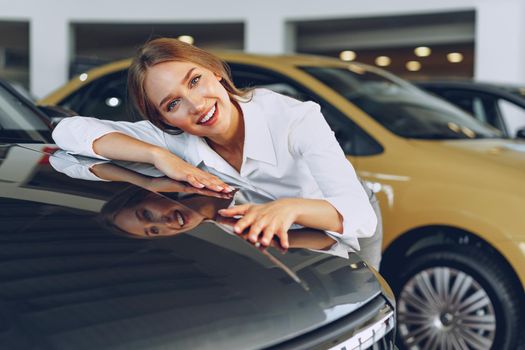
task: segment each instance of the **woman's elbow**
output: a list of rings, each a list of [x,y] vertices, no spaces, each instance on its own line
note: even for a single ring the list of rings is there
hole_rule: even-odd
[[[54,128],[52,132],[52,137],[56,145],[61,148],[64,148],[64,142],[66,139],[68,133],[66,124],[68,124],[69,117],[60,121]]]

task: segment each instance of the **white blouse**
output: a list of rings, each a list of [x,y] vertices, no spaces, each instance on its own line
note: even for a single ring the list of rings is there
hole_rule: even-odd
[[[228,184],[246,187],[263,195],[275,199],[287,197],[323,199],[332,204],[343,218],[343,235],[333,232],[328,233],[355,250],[359,250],[358,238],[371,237],[375,231],[377,219],[366,193],[358,179],[352,166],[346,158],[333,133],[320,111],[320,106],[312,102],[301,102],[265,89],[255,89],[251,101],[239,103],[243,113],[245,128],[245,140],[242,165],[239,173],[209,146],[203,138],[185,133],[178,135],[168,135],[148,121],[132,122],[117,122],[87,117],[73,117],[62,120],[53,131],[53,138],[58,146],[69,153],[104,159],[93,151],[93,142],[107,133],[119,132],[167,149],[191,164],[219,177]]]

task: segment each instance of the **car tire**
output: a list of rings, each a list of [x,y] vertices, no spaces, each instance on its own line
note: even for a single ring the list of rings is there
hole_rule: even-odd
[[[397,298],[397,342],[400,349],[481,349],[514,350],[520,348],[518,344],[522,327],[520,322],[523,299],[523,291],[495,253],[477,246],[459,245],[443,245],[418,252],[406,259],[401,266],[396,264],[399,269],[395,272],[392,267],[384,272]]]

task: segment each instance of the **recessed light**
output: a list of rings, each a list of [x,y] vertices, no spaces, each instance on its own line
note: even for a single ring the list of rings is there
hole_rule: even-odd
[[[340,52],[339,56],[341,60],[346,61],[351,61],[355,60],[356,56],[356,54],[354,51],[346,50],[341,52]]]
[[[421,68],[421,63],[417,61],[408,61],[406,64],[406,69],[410,71],[419,71]]]
[[[416,56],[421,57],[426,57],[430,55],[431,53],[431,49],[428,47],[422,46],[414,49],[414,52]]]
[[[191,45],[194,43],[194,38],[192,36],[186,35],[182,35],[178,37],[178,41],[179,40],[183,42],[187,43]]]
[[[463,55],[460,53],[456,52],[452,52],[452,53],[447,54],[447,58],[449,62],[454,63],[458,63],[462,61],[463,61]]]
[[[375,60],[376,65],[383,67],[388,66],[391,64],[391,60],[390,57],[386,56],[378,56]]]

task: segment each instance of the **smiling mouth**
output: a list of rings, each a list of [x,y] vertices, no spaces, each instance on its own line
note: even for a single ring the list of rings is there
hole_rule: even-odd
[[[212,123],[216,118],[217,112],[217,104],[214,104],[212,107],[205,115],[201,116],[201,117],[198,122],[199,125],[208,125]]]
[[[180,211],[176,210],[175,209],[174,216],[181,228],[185,225],[185,221],[184,217]]]

